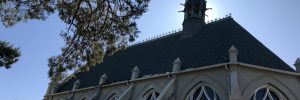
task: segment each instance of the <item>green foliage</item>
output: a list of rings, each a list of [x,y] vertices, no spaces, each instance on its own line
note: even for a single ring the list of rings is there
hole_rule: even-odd
[[[55,0],[0,0],[0,17],[2,22],[4,26],[9,27],[10,27],[16,24],[17,22],[30,20],[33,19],[44,20],[48,17],[46,16],[54,13],[55,6],[54,4]]]
[[[143,13],[147,11],[148,4],[150,0],[9,0],[0,1],[0,17],[3,24],[7,27],[12,26],[18,22],[34,19],[45,20],[47,16],[56,12],[57,12],[62,21],[68,25],[67,29],[60,34],[64,38],[65,44],[62,48],[62,53],[56,56],[50,57],[48,65],[50,68],[49,73],[49,77],[61,77],[69,70],[87,71],[90,67],[102,62],[103,58],[105,54],[112,54],[117,51],[126,47],[128,43],[134,40],[139,32],[136,25],[136,21]]]
[[[5,67],[7,69],[11,68],[11,65],[18,61],[19,58],[21,54],[20,53],[19,48],[15,48],[7,42],[1,41],[0,42],[0,67]]]

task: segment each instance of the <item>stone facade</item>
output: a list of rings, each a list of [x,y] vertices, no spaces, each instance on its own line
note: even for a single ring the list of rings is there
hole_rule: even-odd
[[[277,95],[282,96],[283,100],[300,100],[300,79],[300,74],[298,73],[284,71],[271,69],[253,65],[241,63],[232,64],[228,63],[219,64],[208,66],[192,69],[184,70],[176,72],[172,72],[159,75],[154,75],[147,77],[143,77],[131,80],[105,85],[98,87],[93,87],[60,93],[51,94],[49,100],[65,100],[74,93],[74,100],[89,100],[96,92],[98,88],[101,88],[101,92],[99,98],[96,100],[116,100],[113,98],[118,98],[117,100],[151,100],[153,99],[146,99],[154,93],[158,93],[157,97],[153,100],[190,100],[188,97],[191,91],[199,88],[195,88],[200,84],[204,84],[208,86],[214,90],[221,100],[249,100],[255,91],[259,88],[263,86],[268,86],[276,90],[273,92],[278,92]]]
[[[227,50],[212,47],[216,51],[200,60],[193,58],[188,60],[192,60],[195,62],[203,62],[210,61],[216,53],[220,54],[224,52],[227,56],[217,57],[227,61],[212,61],[216,63],[205,66],[185,66],[185,69],[181,68],[184,62],[183,61],[188,61],[186,57],[182,62],[180,57],[172,58],[173,63],[169,63],[172,68],[168,71],[160,74],[148,75],[142,75],[140,74],[147,70],[140,70],[141,67],[146,67],[138,65],[133,68],[130,74],[128,70],[128,75],[132,75],[125,81],[119,81],[110,83],[106,82],[111,77],[104,73],[99,79],[98,85],[81,88],[80,89],[82,81],[78,77],[73,83],[73,88],[59,92],[57,92],[57,88],[60,84],[53,82],[50,83],[46,94],[44,100],[300,100],[300,59],[298,58],[295,63],[297,71],[289,70],[288,66],[281,66],[286,64],[279,58],[263,47],[258,41],[253,38],[249,38],[250,35],[240,33],[246,31],[239,27],[229,16],[224,20],[219,21],[222,29],[226,26],[233,25],[233,27],[229,27],[230,32],[234,33],[237,30],[237,34],[227,34],[233,36],[223,36],[223,33],[215,34],[214,36],[221,35],[217,39],[226,38],[225,41],[238,41],[236,42],[228,42],[228,46],[233,45],[229,48],[220,43],[218,46],[225,46]],[[205,21],[206,1],[204,0],[186,0],[184,13],[186,13],[182,31],[177,33],[181,36],[179,40],[189,39],[197,36],[202,29],[207,27]],[[241,42],[247,42],[243,39],[248,39],[249,44],[254,43],[250,48],[249,45],[239,44]],[[256,49],[254,47],[260,48],[265,50],[252,50],[256,52],[249,53],[249,48]],[[264,59],[269,59],[264,61],[253,59],[253,57],[259,56]],[[195,57],[196,52],[192,52],[190,56]],[[237,35],[238,39],[228,40]],[[240,53],[237,47],[243,47]],[[210,33],[215,33],[219,32],[214,30]],[[243,59],[239,60],[239,53]],[[220,23],[225,21],[228,20],[228,23]],[[200,52],[197,56],[203,56]],[[259,55],[254,55],[252,54],[262,53]],[[252,64],[243,62],[244,61],[250,62]],[[120,75],[117,72],[112,74]],[[194,38],[194,40],[199,40],[199,38]],[[204,51],[206,53],[212,50]],[[244,55],[245,52],[250,54]],[[152,41],[160,41],[156,39]],[[202,49],[194,49],[197,51]],[[221,53],[217,50],[221,49]],[[182,55],[180,56],[184,57],[187,55]],[[192,63],[196,65],[200,63]],[[256,41],[250,41],[250,39],[254,40]],[[270,60],[271,57],[275,59]],[[261,66],[263,65],[270,65],[268,66]],[[216,44],[215,41],[212,45]],[[235,48],[234,44],[237,44]],[[182,52],[186,52],[184,49]],[[205,36],[209,37],[207,34]]]
[[[70,97],[73,100],[196,100],[196,96],[206,96],[212,100],[251,100],[252,96],[261,88],[267,88],[271,91],[270,96],[276,95],[273,100],[278,97],[281,100],[300,100],[300,73],[272,69],[261,66],[257,66],[249,64],[233,61],[235,62],[222,63],[209,66],[204,66],[197,68],[182,70],[173,70],[173,72],[168,72],[164,74],[152,75],[141,77],[135,77],[139,67],[135,67],[132,72],[132,79],[130,80],[104,85],[100,85],[96,87],[92,87],[80,89],[75,88],[79,84],[74,84],[74,90],[60,93],[50,94],[48,100],[68,100]],[[179,57],[174,61],[173,65],[175,69],[179,69],[181,63]],[[194,92],[203,88],[208,87],[214,92],[203,89],[207,92],[200,93]],[[95,94],[99,94],[98,98],[91,99]],[[234,48],[230,48],[230,51]],[[233,55],[231,58],[235,58]],[[108,78],[110,76],[104,76]],[[102,91],[97,91],[99,89]]]

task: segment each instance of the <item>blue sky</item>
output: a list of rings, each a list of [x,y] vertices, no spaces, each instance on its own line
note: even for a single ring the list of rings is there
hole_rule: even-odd
[[[47,59],[51,56],[56,55],[60,53],[60,48],[63,44],[62,38],[59,35],[60,31],[66,27],[55,14],[45,21],[29,21],[25,23],[20,23],[10,28],[6,28],[2,25],[0,25],[0,40],[8,41],[21,49],[22,55],[20,61],[13,65],[13,68],[8,70],[0,67],[0,100],[41,100],[46,91],[49,81],[47,74],[48,69],[47,64]],[[216,18],[222,18],[231,13],[234,19],[260,41],[291,66],[293,64],[297,57],[300,57],[300,14],[300,0],[219,0],[208,0],[208,6],[214,9],[207,12],[209,21]],[[149,11],[142,16],[138,21],[138,26],[141,32],[139,41],[180,28],[183,20],[183,13],[177,13],[184,8],[179,4],[184,2],[186,0],[152,0],[149,6]]]

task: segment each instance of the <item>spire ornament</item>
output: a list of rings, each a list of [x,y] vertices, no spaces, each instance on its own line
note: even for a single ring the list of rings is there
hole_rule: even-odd
[[[296,68],[296,72],[299,73],[300,73],[300,58],[297,58],[294,65]]]
[[[184,5],[185,7],[183,11],[185,13],[185,17],[184,18],[186,19],[194,17],[194,18],[205,18],[205,11],[209,9],[206,8],[206,1],[204,0],[186,0],[185,4]],[[206,19],[202,19],[204,20]]]
[[[132,69],[132,73],[131,80],[138,78],[140,73],[140,68],[139,70],[138,66],[136,66]]]
[[[238,60],[237,56],[238,58],[238,50],[233,44],[228,51],[229,55],[229,62],[232,63],[237,63],[237,58]]]
[[[80,80],[79,79],[75,81],[73,86],[72,91],[77,90],[75,89],[79,89],[80,85]]]
[[[177,72],[181,70],[181,66],[182,64],[180,58],[178,57],[175,61],[174,59],[173,66],[172,72],[173,70],[173,72]]]
[[[184,33],[182,37],[183,38],[194,36],[192,35],[200,31],[203,25],[205,25],[205,19],[206,13],[205,15],[206,10],[210,9],[211,8],[206,8],[206,0],[186,0],[185,4],[183,4],[184,8],[185,9],[181,12],[184,12],[183,30]]]
[[[107,79],[107,75],[105,73],[100,77],[99,84],[98,82],[99,86],[104,84],[105,83]]]

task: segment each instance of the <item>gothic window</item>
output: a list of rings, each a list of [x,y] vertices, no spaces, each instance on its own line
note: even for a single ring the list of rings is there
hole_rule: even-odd
[[[157,100],[157,99],[159,95],[159,93],[155,91],[153,89],[149,91],[149,93],[148,91],[146,95],[144,95],[143,99],[144,98],[143,100]]]
[[[216,92],[210,87],[204,83],[202,83],[198,84],[195,88],[192,89],[188,95],[185,100],[220,100],[220,99]]]
[[[108,99],[109,100],[118,100],[120,98],[117,96],[115,96]]]
[[[119,98],[120,97],[115,94],[111,95],[107,100],[118,100]]]
[[[87,100],[86,97],[81,98],[83,99],[79,99],[82,100]]]
[[[251,97],[251,100],[288,100],[284,98],[284,97],[279,91],[272,87],[268,85],[265,85],[255,90]]]
[[[84,97],[83,95],[81,99],[78,100],[88,100],[88,96],[86,94]]]

